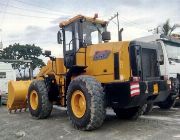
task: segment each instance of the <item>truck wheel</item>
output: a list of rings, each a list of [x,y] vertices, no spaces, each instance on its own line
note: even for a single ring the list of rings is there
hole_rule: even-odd
[[[178,107],[180,106],[180,97],[178,97],[175,102],[175,105],[173,106]]]
[[[135,107],[133,108],[123,109],[115,108],[113,109],[116,114],[116,116],[120,119],[131,119],[135,120],[138,119],[139,116],[143,114],[143,107]]]
[[[101,85],[95,78],[88,76],[82,75],[84,76],[79,76],[72,80],[68,88],[67,95],[67,112],[70,119],[73,125],[76,129],[85,130],[92,130],[100,127],[102,124],[105,118],[106,113],[105,102],[105,95],[103,91],[103,89]]]
[[[30,112],[32,116],[38,119],[44,119],[50,116],[53,106],[53,104],[49,101],[48,94],[46,87],[46,86],[43,80],[35,80],[37,81],[33,81],[30,86],[28,92],[28,105]]]
[[[170,109],[173,105],[174,107],[175,101],[175,99],[172,99],[171,95],[169,95],[167,99],[163,102],[158,103],[158,106],[162,109]]]
[[[143,115],[148,115],[150,111],[151,112],[153,108],[153,103],[148,103],[144,105],[143,111]]]

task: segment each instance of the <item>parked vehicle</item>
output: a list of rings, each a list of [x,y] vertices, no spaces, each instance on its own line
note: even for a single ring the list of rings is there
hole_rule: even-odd
[[[15,69],[14,71],[11,65],[12,64],[1,62],[0,62],[0,88],[1,92],[2,96],[1,94],[1,99],[3,104],[6,104],[8,91],[8,81],[13,80],[15,81],[16,80],[16,76]]]
[[[64,58],[58,58],[52,57],[50,52],[46,50],[45,55],[51,59],[50,60],[47,65],[42,68],[34,80],[30,81],[24,81],[10,82],[9,84],[8,109],[11,110],[21,109],[25,107],[27,103],[32,116],[38,119],[46,118],[50,116],[52,109],[54,103],[62,107],[67,107],[67,113],[74,127],[81,130],[92,130],[98,128],[102,125],[106,115],[106,107],[112,107],[118,118],[133,119],[138,117],[142,111],[143,106],[147,101],[154,100],[160,95],[162,96],[166,95],[161,91],[167,91],[167,81],[161,79],[160,74],[159,65],[157,64],[158,58],[157,48],[155,43],[147,43],[136,41],[128,41],[108,42],[111,39],[110,32],[107,32],[107,22],[96,18],[79,15],[60,23],[60,31],[58,33],[58,43],[63,44]]]
[[[180,84],[179,86],[180,80],[180,40],[172,37],[168,37],[163,35],[157,34],[149,36],[148,36],[136,39],[137,40],[147,42],[156,42],[159,44],[159,48],[158,48],[160,56],[163,61],[164,62],[160,63],[160,68],[161,76],[168,80],[169,80],[170,90],[169,92],[171,93],[165,100],[164,102],[159,102],[158,98],[154,103],[160,107],[160,108],[167,109],[171,108],[174,105],[176,97],[177,97],[180,95],[179,90],[180,92]],[[152,104],[148,104],[147,110],[147,114],[152,108]]]

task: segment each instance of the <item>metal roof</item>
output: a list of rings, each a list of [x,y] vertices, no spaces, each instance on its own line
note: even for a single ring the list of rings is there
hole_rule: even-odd
[[[107,24],[107,21],[102,20],[94,18],[81,15],[78,15],[68,20],[64,21],[59,24],[59,27],[63,27],[69,25],[71,23],[76,21],[80,19],[84,19],[91,22],[102,24],[104,25]]]

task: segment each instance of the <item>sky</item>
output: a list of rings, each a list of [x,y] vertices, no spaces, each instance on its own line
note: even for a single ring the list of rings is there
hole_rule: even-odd
[[[95,13],[98,13],[100,19],[108,20],[113,15],[118,12],[119,16],[120,27],[124,28],[123,35],[123,40],[130,40],[152,34],[153,33],[148,31],[165,22],[168,18],[172,24],[180,24],[180,16],[179,12],[180,6],[180,0],[109,0],[44,0],[0,0],[0,38],[3,42],[3,46],[6,47],[10,45],[15,43],[26,44],[34,44],[40,47],[44,50],[51,50],[53,55],[57,57],[62,57],[62,46],[57,43],[57,38],[56,36],[59,29],[59,23],[62,21],[79,14],[85,15],[93,17]],[[112,21],[109,25],[108,29],[111,33],[112,37],[112,41],[117,41],[117,26]],[[174,32],[180,33],[179,29]]]

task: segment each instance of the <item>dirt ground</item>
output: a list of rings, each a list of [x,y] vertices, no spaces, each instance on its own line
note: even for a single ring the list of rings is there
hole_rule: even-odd
[[[70,122],[67,117],[66,110],[62,110],[62,109],[55,106],[52,113],[51,117],[47,119],[43,120],[36,120],[32,118],[28,112],[21,112],[13,113],[9,114],[4,106],[0,108],[0,140],[13,140],[17,139],[24,140],[59,140],[63,139],[76,140],[91,140],[89,139],[98,140],[157,140],[180,140],[180,108],[174,108],[168,111],[161,110],[158,108],[154,108],[150,115],[146,116],[141,116],[137,121],[123,120],[118,120],[112,110],[107,110],[107,116],[105,121],[102,127],[97,130],[88,132],[84,131],[80,131],[73,128]]]

